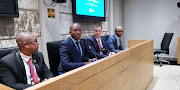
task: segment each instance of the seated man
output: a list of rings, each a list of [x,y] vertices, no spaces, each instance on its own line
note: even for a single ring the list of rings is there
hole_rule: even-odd
[[[116,53],[121,51],[124,50],[121,40],[121,37],[123,33],[123,28],[121,26],[117,26],[115,29],[115,34],[110,36],[107,41],[108,44],[111,51],[116,52]]]
[[[0,63],[0,79],[1,83],[6,85],[15,89],[24,89],[40,82],[41,82],[46,79],[53,77],[53,75],[47,67],[45,63],[44,64],[44,59],[42,53],[38,52],[38,44],[37,39],[34,33],[30,32],[22,32],[16,36],[16,41],[19,48],[19,50],[17,51],[15,51],[1,58]]]
[[[59,72],[57,73],[61,74],[74,69],[87,64],[91,63],[91,59],[90,59],[86,57],[85,56],[86,53],[85,48],[85,44],[84,40],[80,39],[81,38],[81,34],[82,34],[80,25],[77,23],[75,23],[70,26],[70,30],[69,32],[71,36],[69,37],[61,43],[60,48],[60,58],[61,62],[60,60]]]
[[[112,54],[114,53],[112,52],[110,52],[108,45],[105,38],[101,36],[102,32],[102,27],[99,26],[95,27],[95,28],[93,32],[94,32],[94,35],[87,39],[86,44],[87,49],[89,53],[90,57],[97,57],[95,58],[100,59]]]

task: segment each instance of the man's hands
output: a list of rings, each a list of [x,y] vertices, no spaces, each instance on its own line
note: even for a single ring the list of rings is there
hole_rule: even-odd
[[[110,52],[108,56],[115,54],[115,52]]]
[[[91,59],[90,58],[89,62],[93,62],[98,60],[95,58]]]
[[[90,58],[89,62],[84,62],[84,65],[86,65],[95,61],[97,61],[97,59],[95,58],[91,59]]]

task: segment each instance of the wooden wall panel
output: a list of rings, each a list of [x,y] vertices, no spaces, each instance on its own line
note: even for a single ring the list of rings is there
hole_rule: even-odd
[[[137,62],[137,60],[138,60],[144,56],[149,52],[152,52],[151,48],[147,47],[148,48],[141,50],[143,51],[138,52],[135,54],[117,63],[116,63],[110,67],[109,67],[101,72],[100,72],[97,74],[88,79],[83,82],[78,84],[71,88],[74,90],[79,90],[79,89],[83,90],[87,88],[91,90],[97,89],[98,88],[104,84],[108,82],[113,78],[119,74],[120,74],[125,70],[131,66],[133,64]],[[89,84],[90,83],[92,84]],[[88,84],[90,85],[87,85]]]
[[[148,40],[128,40],[128,48],[135,46],[144,42]]]
[[[106,83],[106,84],[100,87],[100,90],[120,90],[118,89],[125,90],[145,90],[148,86],[150,84],[146,84],[149,83],[150,83],[153,78],[152,75],[153,77],[153,67],[152,62],[153,56],[152,58],[153,53],[152,51],[140,59],[132,65],[127,68],[127,69],[120,73],[110,81]],[[146,83],[145,81],[149,81]],[[141,76],[143,77],[138,77]],[[152,78],[149,78],[150,77]]]
[[[177,58],[177,64],[180,64],[180,37],[178,37],[178,45]]]

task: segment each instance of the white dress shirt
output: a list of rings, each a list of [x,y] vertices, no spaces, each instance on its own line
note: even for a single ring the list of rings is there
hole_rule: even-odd
[[[32,61],[33,60],[32,57],[33,56],[27,56],[20,52],[20,55],[23,60],[23,61],[25,68],[27,80],[27,84],[35,85],[34,84],[34,82],[30,72],[30,67],[28,62],[30,57]],[[40,81],[40,80],[36,71],[36,69],[34,65],[33,64],[33,68],[37,76],[39,81]]]

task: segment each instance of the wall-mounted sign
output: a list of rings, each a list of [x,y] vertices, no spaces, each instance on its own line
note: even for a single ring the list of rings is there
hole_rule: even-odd
[[[47,11],[48,9],[48,18],[55,18],[55,9],[48,8]]]

